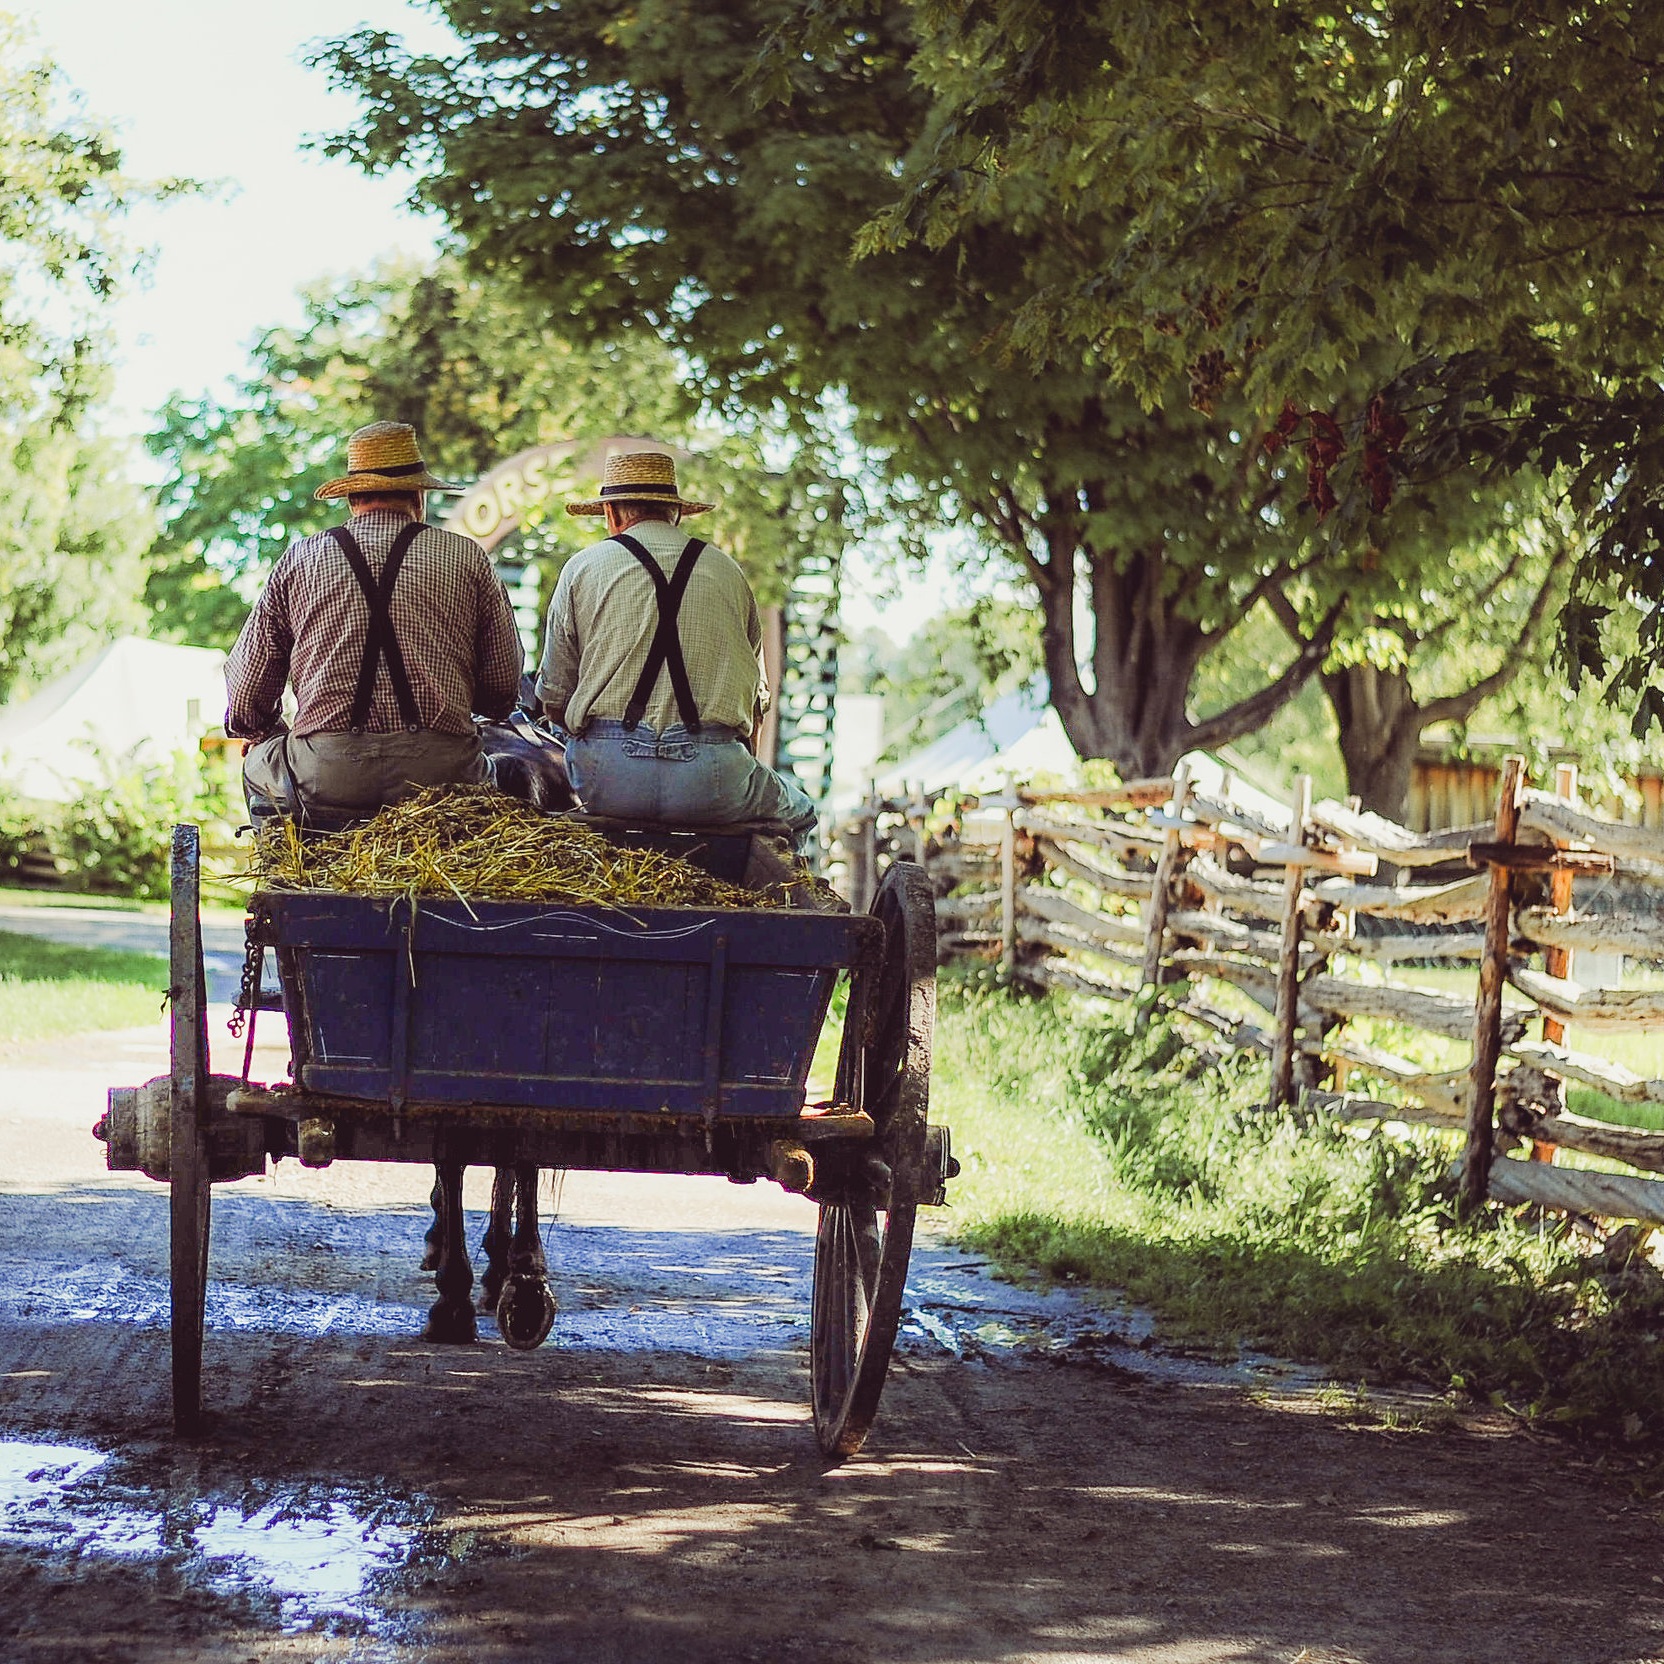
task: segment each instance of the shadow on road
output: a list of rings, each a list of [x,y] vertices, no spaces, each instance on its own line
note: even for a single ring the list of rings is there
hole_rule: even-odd
[[[456,1350],[414,1340],[429,1291],[414,1269],[424,1219],[419,1209],[330,1207],[238,1191],[218,1197],[206,1385],[214,1420],[204,1440],[178,1445],[168,1433],[164,1194],[110,1184],[0,1196],[0,1657],[10,1660],[356,1658],[427,1660],[884,1660],[1419,1661],[1608,1664],[1664,1651],[1659,1522],[1545,1446],[1494,1429],[1431,1437],[1325,1421],[1298,1392],[1258,1403],[1226,1378],[1133,1373],[1101,1347],[1074,1344],[1090,1317],[990,1283],[959,1255],[926,1254],[916,1307],[946,1323],[960,1356],[925,1324],[901,1351],[869,1454],[831,1469],[816,1454],[806,1412],[806,1233],[559,1226],[552,1237],[561,1326],[541,1353],[513,1354],[494,1339]]]

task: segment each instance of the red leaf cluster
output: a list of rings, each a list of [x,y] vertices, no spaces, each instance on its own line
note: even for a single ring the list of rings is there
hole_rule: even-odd
[[[1382,513],[1389,504],[1395,489],[1396,481],[1390,458],[1397,453],[1408,431],[1408,424],[1400,413],[1388,407],[1381,395],[1377,394],[1370,399],[1365,418],[1362,475],[1369,489],[1372,510]]]
[[[1330,473],[1345,453],[1346,443],[1338,423],[1327,413],[1316,410],[1302,411],[1290,401],[1285,403],[1277,421],[1263,443],[1264,452],[1274,455],[1292,440],[1303,423],[1308,429],[1305,450],[1307,469],[1307,489],[1301,505],[1314,507],[1320,522],[1336,505],[1337,500],[1329,479]]]

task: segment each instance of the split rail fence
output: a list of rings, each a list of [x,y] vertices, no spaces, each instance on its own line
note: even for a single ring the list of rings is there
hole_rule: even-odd
[[[885,861],[897,854],[923,862],[936,887],[940,957],[996,960],[1013,979],[1111,1001],[1133,1001],[1138,1023],[1163,1007],[1211,1032],[1215,1044],[1259,1052],[1268,1059],[1270,1105],[1294,1104],[1349,1121],[1430,1123],[1463,1136],[1463,1203],[1536,1204],[1580,1215],[1663,1223],[1664,1131],[1617,1124],[1568,1110],[1567,1083],[1589,1086],[1624,1104],[1664,1103],[1664,1083],[1567,1043],[1568,1037],[1652,1030],[1664,1022],[1664,986],[1612,986],[1625,959],[1664,969],[1664,831],[1618,824],[1577,805],[1575,768],[1559,768],[1553,792],[1530,789],[1523,758],[1509,757],[1502,772],[1493,824],[1423,835],[1340,802],[1313,802],[1304,779],[1286,810],[1225,778],[1212,792],[1194,785],[1189,770],[1107,791],[1019,791],[967,807],[874,798],[837,831],[852,901],[864,906]],[[1421,1031],[1471,1047],[1466,1064],[1441,1070],[1401,1055],[1358,1024]],[[1409,966],[1477,967],[1476,995],[1405,985]],[[1601,1158],[1621,1171],[1558,1164],[1560,1150]],[[1590,983],[1572,979],[1575,959]]]

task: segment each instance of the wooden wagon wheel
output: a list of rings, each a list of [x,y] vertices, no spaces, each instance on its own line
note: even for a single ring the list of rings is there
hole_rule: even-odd
[[[173,1419],[176,1432],[189,1435],[201,1426],[201,1382],[211,1193],[207,1119],[208,1060],[206,991],[200,927],[200,833],[195,825],[176,826],[171,851],[170,918],[171,1107],[170,1112],[171,1251],[171,1338]]]
[[[860,1104],[875,1118],[878,1148],[837,1181],[837,1193],[822,1199],[816,1243],[811,1329],[811,1389],[817,1439],[826,1455],[843,1458],[859,1450],[875,1417],[902,1310],[925,1152],[931,1042],[934,1024],[936,949],[933,896],[927,877],[917,864],[897,861],[888,869],[870,909],[885,925],[885,946],[877,968],[858,973],[839,1061],[838,1100]]]

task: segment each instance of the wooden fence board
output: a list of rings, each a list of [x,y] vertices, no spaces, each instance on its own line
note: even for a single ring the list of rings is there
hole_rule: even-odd
[[[1120,871],[1111,872],[1046,840],[1043,851],[1045,861],[1058,870],[1094,888],[1101,894],[1143,902],[1148,900],[1152,891],[1153,874],[1141,876]]]
[[[1311,810],[1314,824],[1383,859],[1403,867],[1426,867],[1464,859],[1469,842],[1488,836],[1491,828],[1487,824],[1457,828],[1429,834],[1418,834],[1384,817],[1365,811],[1356,811],[1332,800],[1321,801]]]
[[[1018,909],[1040,919],[1071,928],[1092,940],[1143,947],[1145,932],[1140,923],[1094,912],[1078,906],[1054,890],[1047,890],[1037,886],[1025,886],[1016,893]]]
[[[1222,906],[1277,924],[1281,923],[1283,898],[1281,885],[1242,878],[1228,872],[1211,859],[1199,858],[1186,869],[1186,879],[1197,886],[1208,898]]]
[[[1535,791],[1527,792],[1520,823],[1521,827],[1546,834],[1552,838],[1588,844],[1592,849],[1614,856],[1636,875],[1650,880],[1664,876],[1664,830],[1613,823],[1572,807],[1551,794]]]
[[[1664,1080],[1647,1079],[1608,1059],[1572,1050],[1551,1042],[1519,1040],[1507,1047],[1511,1055],[1548,1069],[1564,1078],[1588,1085],[1619,1101],[1630,1103],[1664,1102]]]
[[[1472,1002],[1455,996],[1414,989],[1356,984],[1332,975],[1307,977],[1302,996],[1318,1009],[1340,1015],[1378,1018],[1402,1023],[1459,1040],[1471,1039],[1475,1011]],[[1501,1016],[1505,1040],[1521,1036],[1530,1014],[1516,1009],[1505,1010]]]
[[[1623,1028],[1652,1027],[1664,1022],[1664,989],[1590,989],[1572,980],[1554,977],[1511,963],[1507,978],[1516,989],[1568,1024],[1589,1027]]]
[[[1152,828],[1124,823],[1088,823],[1056,818],[1025,810],[1016,815],[1018,829],[1035,836],[1104,848],[1137,852],[1155,856],[1164,846],[1165,834]]]
[[[1640,958],[1664,958],[1664,916],[1649,914],[1636,915],[1558,914],[1550,907],[1534,907],[1515,910],[1514,925],[1516,935],[1541,948],[1619,954]]]
[[[1581,1116],[1563,1109],[1551,1114],[1538,1114],[1516,1107],[1506,1117],[1509,1129],[1531,1139],[1625,1163],[1648,1171],[1664,1172],[1664,1131],[1624,1126]]]
[[[1507,1204],[1535,1203],[1559,1210],[1602,1217],[1664,1223],[1664,1181],[1502,1158],[1491,1163],[1488,1188],[1490,1197]]]
[[[1432,924],[1470,922],[1483,918],[1490,881],[1484,873],[1438,886],[1408,887],[1358,884],[1339,879],[1321,882],[1314,886],[1315,896],[1340,908],[1399,921]]]
[[[1020,915],[1016,921],[1016,940],[1025,944],[1045,946],[1061,952],[1086,952],[1105,958],[1116,964],[1142,968],[1143,954],[1129,952],[1108,943],[1097,942],[1056,925]]]

